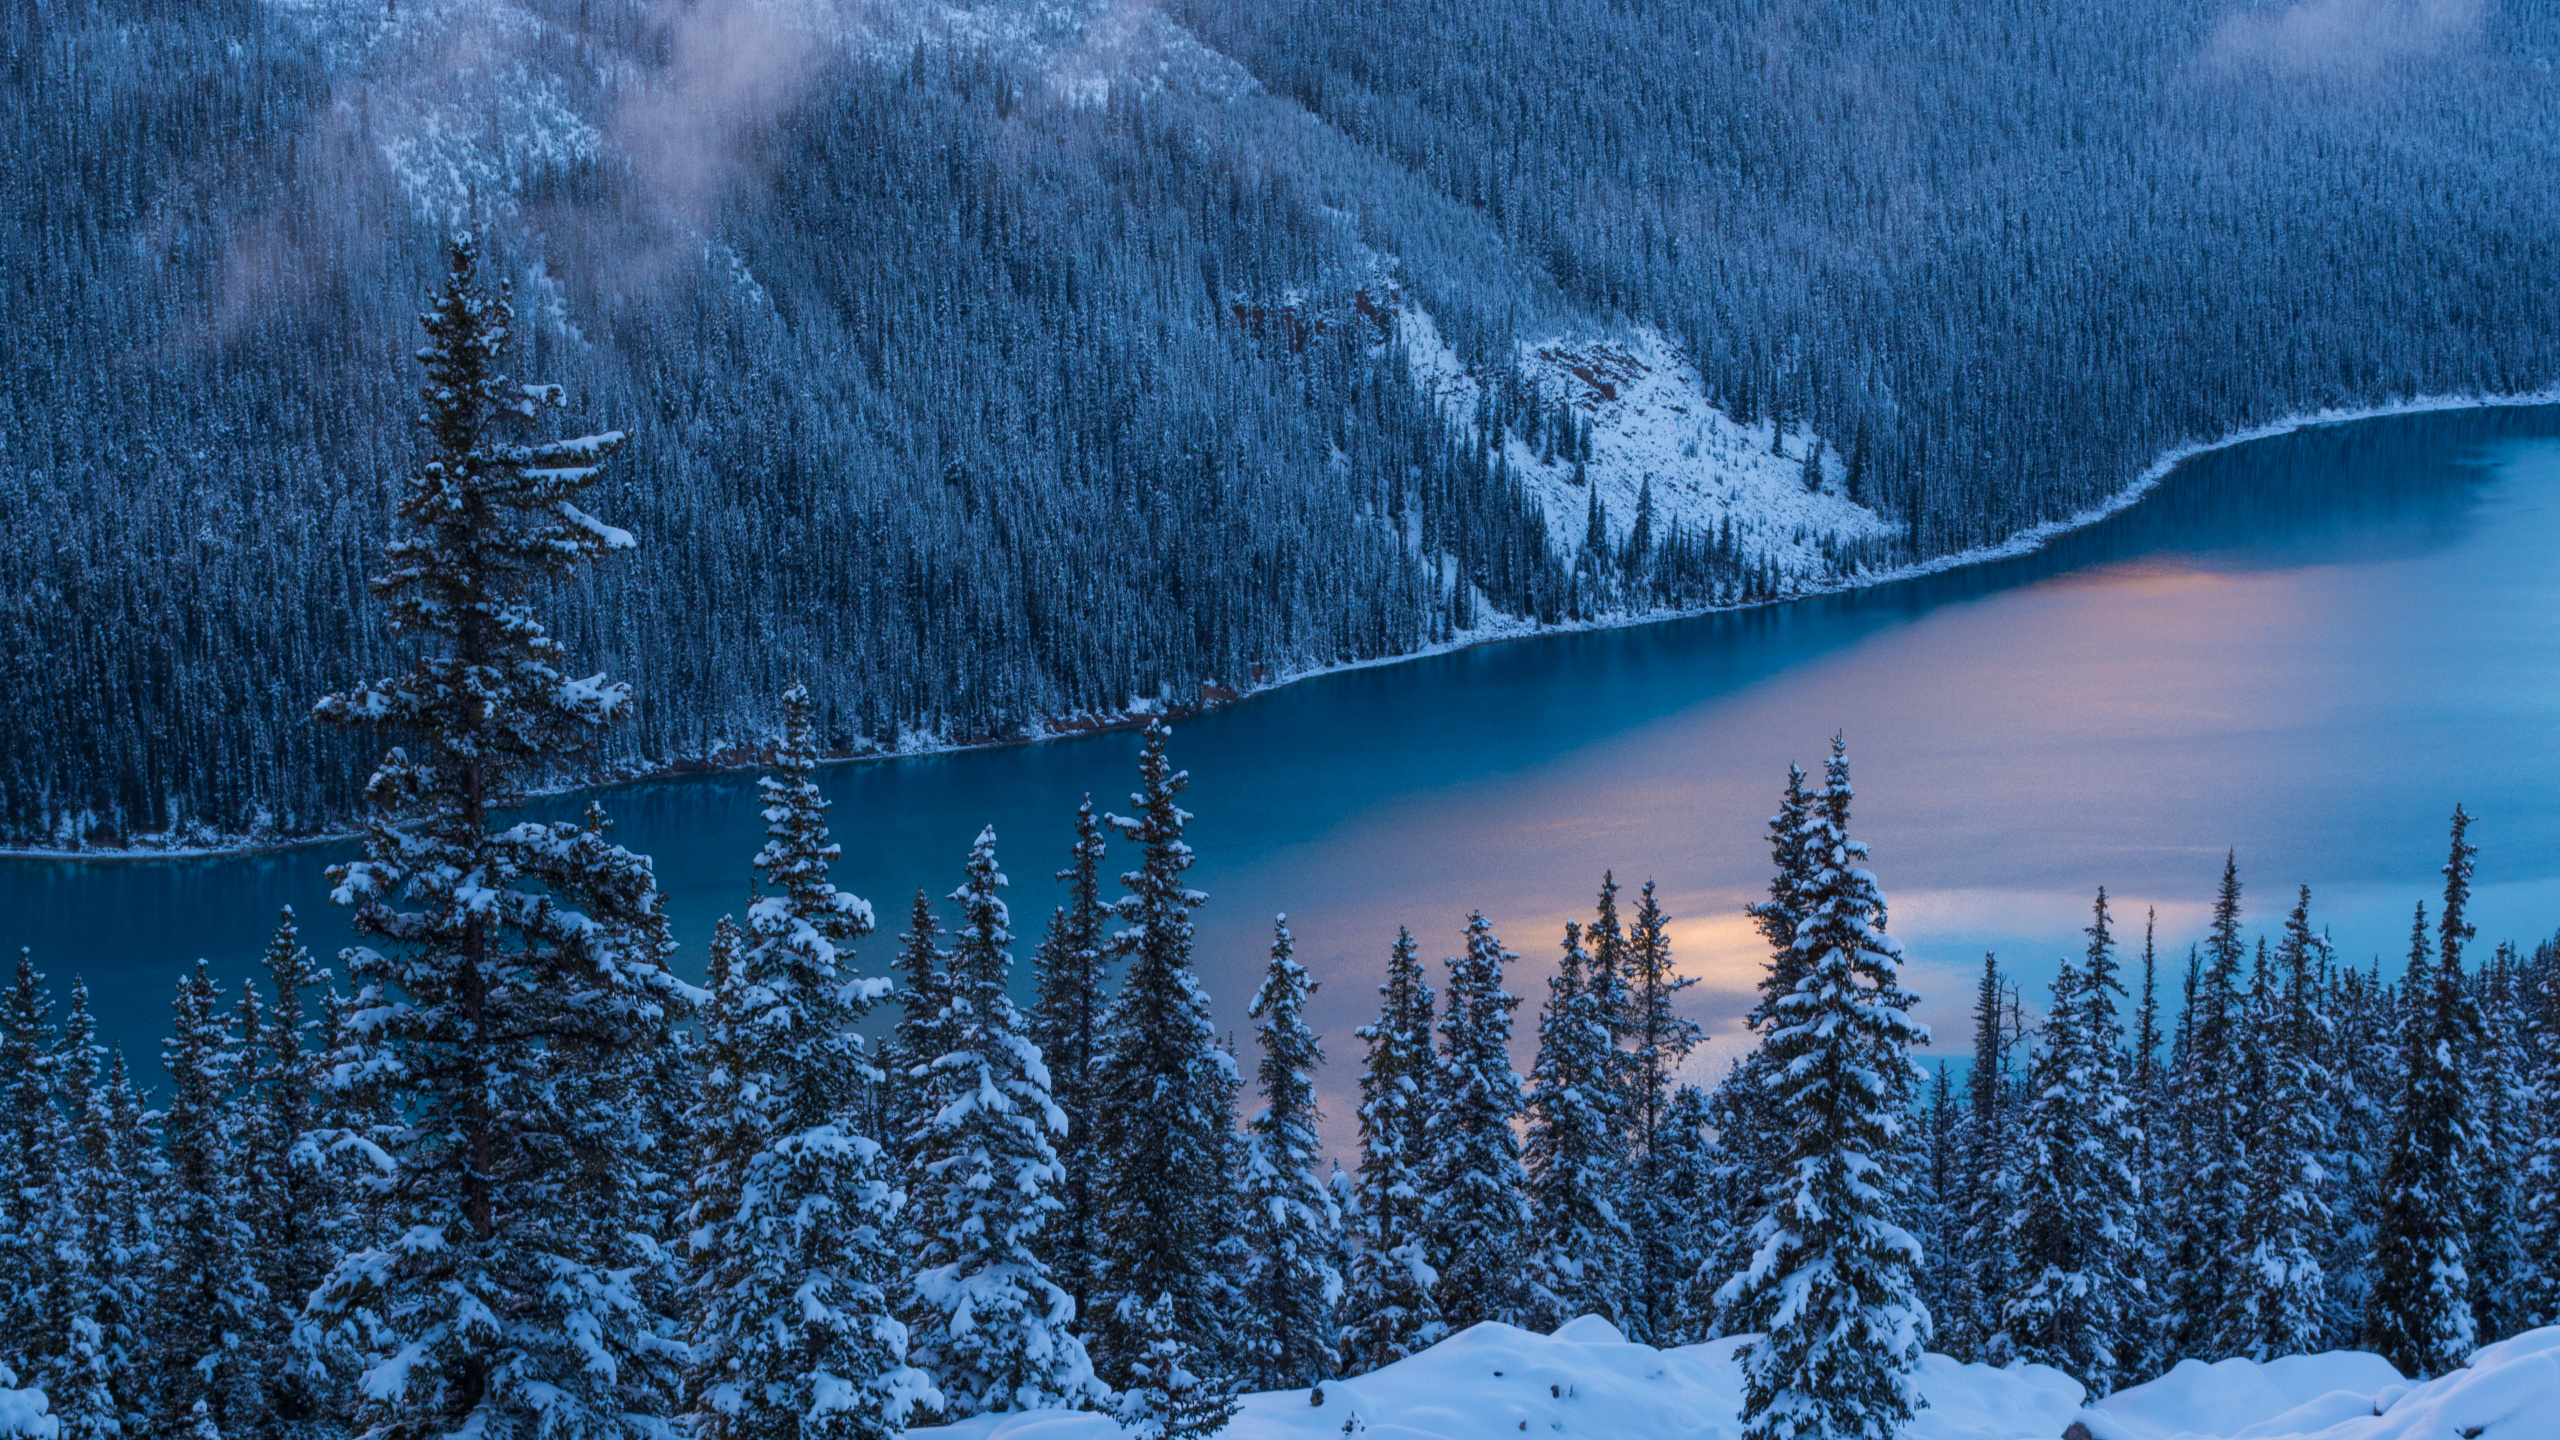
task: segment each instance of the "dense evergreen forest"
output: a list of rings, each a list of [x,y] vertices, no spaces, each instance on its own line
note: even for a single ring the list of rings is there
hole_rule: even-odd
[[[74,1436],[891,1437],[905,1424],[1015,1410],[1104,1409],[1147,1440],[1215,1434],[1246,1389],[1299,1389],[1386,1366],[1481,1321],[1550,1328],[1592,1314],[1655,1346],[1749,1333],[1742,1421],[1751,1440],[1892,1440],[1912,1418],[1920,1350],[2056,1366],[2101,1395],[2177,1361],[2367,1346],[2415,1377],[2456,1369],[2477,1343],[2560,1314],[2560,941],[2476,959],[2468,814],[2456,807],[2437,911],[2418,905],[2405,972],[2343,963],[2314,922],[2308,888],[2252,943],[2234,856],[2170,1012],[2147,926],[2137,980],[2104,892],[2039,1012],[1985,958],[1969,1071],[1926,1078],[1885,896],[1853,835],[1849,753],[1836,737],[1819,778],[1791,769],[1767,831],[1772,876],[1749,915],[1770,947],[1747,1053],[1710,1089],[1683,1080],[1696,1043],[1657,890],[1602,878],[1592,919],[1567,923],[1526,1078],[1512,1068],[1511,952],[1479,913],[1434,981],[1414,936],[1396,935],[1361,1046],[1356,1169],[1321,1173],[1309,980],[1281,916],[1258,994],[1252,1086],[1194,971],[1189,821],[1165,723],[1148,725],[1127,816],[1081,807],[1022,1007],[997,835],[979,834],[941,904],[920,890],[894,943],[857,951],[881,917],[835,881],[814,690],[783,689],[748,905],[718,925],[702,987],[678,980],[652,862],[614,843],[601,805],[572,822],[520,819],[531,786],[641,710],[632,686],[589,675],[545,625],[537,595],[636,548],[635,536],[588,509],[627,436],[541,437],[562,392],[508,377],[510,305],[480,287],[467,240],[425,322],[429,455],[405,475],[374,591],[403,667],[326,695],[318,716],[379,748],[361,856],[329,872],[363,939],[324,970],[284,915],[265,958],[270,983],[229,997],[202,962],[178,989],[156,1109],[73,987],[61,1022],[31,956],[0,1003],[0,1430]]]
[[[2546,0],[2430,6],[1988,4],[1947,12],[1874,0],[1323,5],[839,7],[828,0],[420,0],[406,4],[40,0],[6,20],[0,454],[0,840],[60,846],[312,831],[353,822],[369,754],[306,723],[307,697],[386,641],[365,577],[416,441],[392,425],[411,383],[393,362],[454,226],[473,223],[522,303],[523,362],[566,385],[577,413],[636,437],[600,503],[657,546],[653,563],[580,578],[559,599],[562,631],[644,697],[594,758],[615,771],[732,757],[774,729],[783,684],[806,677],[822,752],[1003,736],[1510,625],[1752,599],[1822,579],[1716,534],[1609,514],[1562,545],[1493,438],[1573,451],[1523,347],[1656,330],[1694,360],[1704,400],[1798,448],[1825,443],[1888,539],[1822,552],[1838,574],[1959,550],[2087,506],[2170,446],[2312,408],[2548,386],[2560,372],[2560,218],[2547,179],[2560,115],[2560,17]],[[1468,414],[1421,393],[1396,334],[1425,315],[1485,388]]]

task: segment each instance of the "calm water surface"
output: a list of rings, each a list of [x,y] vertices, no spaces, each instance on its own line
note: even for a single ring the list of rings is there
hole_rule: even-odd
[[[2397,969],[2412,903],[2437,889],[2445,818],[2458,799],[2479,816],[2481,940],[2531,942],[2560,926],[2560,408],[2405,417],[2311,430],[2198,458],[2134,509],[2031,556],[1844,596],[1630,630],[1516,642],[1300,684],[1178,728],[1175,759],[1191,771],[1203,977],[1239,1035],[1275,912],[1284,910],[1321,988],[1312,1013],[1333,1054],[1326,1085],[1338,1139],[1376,974],[1399,923],[1445,954],[1477,906],[1525,958],[1512,977],[1526,1037],[1563,920],[1586,909],[1603,870],[1660,884],[1697,1014],[1718,1037],[1699,1067],[1721,1066],[1760,960],[1739,908],[1766,882],[1762,827],[1791,758],[1815,768],[1835,730],[1850,739],[1858,812],[1944,1055],[1962,1050],[1970,980],[1987,948],[2038,982],[2077,940],[2091,892],[2103,882],[2136,943],[2146,908],[2182,963],[2228,846],[2238,851],[2252,924],[2273,928],[2301,882],[2346,954]],[[0,946],[30,945],[54,978],[87,977],[109,1042],[155,1054],[175,976],[201,954],[230,975],[249,974],[279,905],[295,904],[317,949],[344,942],[320,872],[338,850],[175,862],[0,862]],[[919,886],[947,893],[978,827],[993,823],[1012,877],[1017,952],[1027,963],[1082,794],[1125,810],[1138,740],[1125,735],[827,770],[844,882],[893,918]],[[747,776],[656,781],[608,793],[622,841],[655,855],[690,967],[716,916],[741,904],[760,825]]]

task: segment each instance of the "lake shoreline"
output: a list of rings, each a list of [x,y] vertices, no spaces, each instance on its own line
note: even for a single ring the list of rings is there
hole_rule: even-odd
[[[2062,537],[2116,516],[2140,501],[2185,462],[2206,454],[2309,429],[2403,416],[2473,409],[2524,408],[2560,404],[2560,385],[2531,392],[2481,396],[2423,396],[2379,406],[2302,413],[2216,438],[2172,447],[2107,498],[2070,516],[2029,527],[2000,541],[1885,571],[1837,577],[1774,598],[1735,605],[1680,607],[1549,623],[1507,617],[1407,652],[1286,672],[1233,689],[1208,683],[1195,702],[1145,701],[1122,712],[1071,716],[1038,722],[1029,734],[959,741],[919,734],[870,752],[826,757],[827,766],[863,764],[1022,746],[1138,729],[1161,717],[1178,720],[1224,709],[1307,680],[1427,659],[1502,642],[1617,630],[1766,608],[1824,596],[1845,594],[2034,553]],[[241,837],[206,843],[58,848],[0,845],[0,863],[144,863],[228,858],[315,848],[352,841],[363,833],[360,825],[318,834],[285,838]],[[741,747],[708,758],[677,761],[539,792],[537,799],[615,791],[685,775],[746,773],[767,762],[764,750]]]

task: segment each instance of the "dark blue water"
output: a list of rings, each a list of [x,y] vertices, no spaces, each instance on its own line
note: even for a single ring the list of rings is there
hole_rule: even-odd
[[[1275,911],[1285,910],[1322,988],[1314,1013],[1334,1052],[1327,1089],[1340,1113],[1379,964],[1400,922],[1445,954],[1477,906],[1527,958],[1510,988],[1535,1002],[1563,919],[1584,910],[1603,870],[1660,881],[1698,1014],[1729,1043],[1759,960],[1740,907],[1766,880],[1761,827],[1790,758],[1815,765],[1836,729],[1851,740],[1860,818],[1932,1020],[1959,1047],[1970,980],[1986,947],[2036,978],[2077,941],[2090,891],[2106,883],[2128,930],[2156,905],[2164,944],[2184,957],[2227,846],[2237,848],[2254,924],[2276,921],[2301,881],[2348,955],[2398,961],[2411,902],[2435,890],[2446,816],[2458,799],[2479,815],[2482,938],[2531,942],[2560,924],[2560,408],[2399,417],[2303,432],[2195,459],[2135,508],[2032,555],[1844,596],[1627,630],[1508,643],[1302,683],[1179,727],[1174,755],[1192,773],[1203,973],[1239,1033]],[[87,976],[112,1043],[156,1053],[174,977],[200,954],[233,976],[249,973],[280,904],[295,904],[317,949],[344,942],[320,873],[337,849],[216,859],[95,863],[0,861],[0,946],[30,945],[53,977]],[[1126,808],[1137,737],[1118,734],[1025,747],[839,767],[825,773],[847,884],[894,918],[918,886],[946,893],[979,826],[998,828],[1025,958],[1051,902],[1078,798]],[[751,776],[656,781],[606,792],[622,841],[655,856],[690,965],[717,914],[741,904],[758,832]]]

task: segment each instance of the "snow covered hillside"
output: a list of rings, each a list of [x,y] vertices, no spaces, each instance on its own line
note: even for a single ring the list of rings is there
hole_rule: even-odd
[[[1822,543],[1887,536],[1893,523],[1848,497],[1849,459],[1834,441],[1794,427],[1773,443],[1772,420],[1744,425],[1708,403],[1697,367],[1655,329],[1639,326],[1624,336],[1523,342],[1515,369],[1543,407],[1564,406],[1590,429],[1590,459],[1579,469],[1552,444],[1534,445],[1516,428],[1503,432],[1504,457],[1547,517],[1553,553],[1571,556],[1583,547],[1591,498],[1598,497],[1612,543],[1623,544],[1635,525],[1641,494],[1650,486],[1655,536],[1673,529],[1713,533],[1729,521],[1746,556],[1772,561],[1781,575],[1811,580],[1825,575]],[[1399,302],[1398,331],[1415,378],[1459,424],[1481,424],[1485,385],[1456,355],[1427,311]],[[1809,485],[1808,460],[1820,479]]]
[[[1929,1355],[1918,1382],[1929,1403],[1906,1433],[1907,1440],[2061,1440],[2076,1424],[2090,1440],[2549,1440],[2560,1435],[2560,1326],[2530,1332],[2476,1352],[2466,1370],[2413,1386],[2377,1356],[2355,1353],[2182,1364],[2166,1376],[2084,1408],[2082,1386],[2057,1370],[2032,1365],[2001,1369]],[[1597,1440],[1730,1440],[1740,1434],[1742,1338],[1663,1351],[1625,1341],[1607,1321],[1587,1316],[1546,1337],[1497,1323],[1474,1327],[1407,1361],[1320,1389],[1249,1395],[1226,1440],[1305,1440],[1346,1435],[1378,1440],[1490,1440],[1504,1434],[1593,1437]],[[911,1430],[908,1440],[1120,1440],[1122,1429],[1100,1415],[1052,1412],[979,1417],[960,1425]]]

